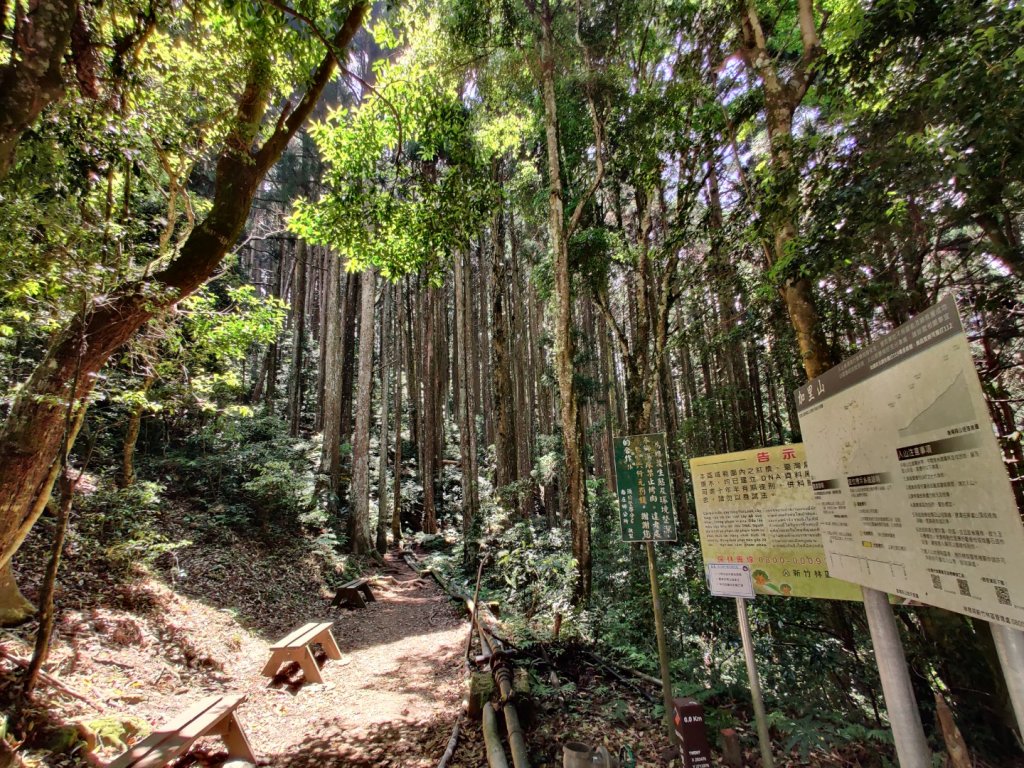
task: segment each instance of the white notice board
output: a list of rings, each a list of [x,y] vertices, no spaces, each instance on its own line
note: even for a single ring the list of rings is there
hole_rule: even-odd
[[[953,297],[947,297],[885,337],[795,392],[830,575],[988,621],[1024,629],[1024,531]]]
[[[706,569],[709,591],[714,596],[755,599],[755,594],[751,574],[751,568],[747,565],[736,563],[707,563]]]

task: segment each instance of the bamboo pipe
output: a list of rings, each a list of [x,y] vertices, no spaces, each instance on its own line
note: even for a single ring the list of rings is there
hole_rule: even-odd
[[[515,768],[530,768],[527,750],[523,733],[515,707],[511,702],[507,702],[503,707],[510,750]]]
[[[490,768],[509,768],[507,760],[498,734],[496,713],[492,704],[488,701],[483,708],[482,728],[486,749],[488,764]]]

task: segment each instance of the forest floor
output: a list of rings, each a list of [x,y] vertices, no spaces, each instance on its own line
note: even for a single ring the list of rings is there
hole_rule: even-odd
[[[463,657],[469,626],[461,608],[431,578],[421,576],[393,553],[366,574],[378,600],[360,611],[331,610],[324,577],[325,565],[301,536],[280,535],[255,541],[189,518],[180,511],[160,526],[170,539],[196,542],[159,556],[155,569],[132,568],[128,579],[90,555],[71,538],[62,570],[57,628],[46,671],[79,697],[43,684],[27,717],[32,734],[18,752],[23,764],[67,768],[106,763],[138,738],[137,732],[166,722],[198,700],[213,693],[244,693],[248,696],[237,712],[262,765],[313,768],[317,766],[435,766],[461,711],[467,669]],[[523,657],[542,690],[522,710],[534,766],[560,766],[562,741],[635,745],[639,765],[668,765],[659,748],[663,740],[649,701],[634,686],[621,685],[576,651],[550,646],[536,657]],[[339,662],[320,658],[324,683],[307,685],[296,663],[285,667],[273,680],[260,674],[272,643],[298,625],[317,619],[334,620],[333,633],[344,656]],[[463,720],[458,747],[449,766],[466,768],[486,763],[478,724]],[[0,633],[4,655],[29,657],[34,624]],[[181,764],[219,765],[227,758],[217,738],[202,741]],[[17,671],[12,662],[0,662],[0,710],[10,712]],[[19,555],[22,563],[45,563],[46,522]],[[82,722],[99,735],[99,745],[90,755],[76,736]],[[40,573],[26,567],[19,574],[28,597],[36,597]]]

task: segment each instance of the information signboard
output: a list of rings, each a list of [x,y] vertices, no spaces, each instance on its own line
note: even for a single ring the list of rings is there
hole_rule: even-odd
[[[1024,531],[953,297],[948,297],[877,342],[796,391],[795,395],[819,512],[829,572],[835,576],[910,599],[1017,628],[1024,627]]]
[[[692,459],[690,463],[693,482],[703,558],[706,565],[721,563],[744,563],[751,568],[756,594],[853,600],[861,600],[861,591],[857,585],[830,577],[822,547],[815,502],[803,445],[794,444]]]
[[[664,433],[619,437],[614,442],[615,464],[622,536],[624,541],[676,540],[676,526],[665,437]]]
[[[752,599],[756,597],[753,584],[752,569],[750,565],[737,563],[706,563],[707,581],[710,593],[714,596]]]

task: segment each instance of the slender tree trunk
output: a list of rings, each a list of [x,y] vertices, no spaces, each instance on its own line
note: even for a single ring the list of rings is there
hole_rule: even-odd
[[[338,297],[337,286],[335,286],[334,305],[328,303],[328,295],[330,291],[331,270],[330,263],[334,258],[327,248],[322,248],[319,263],[318,296],[317,323],[318,331],[317,335],[319,358],[317,369],[317,404],[314,431],[322,432],[324,428],[325,404],[325,386],[328,362],[326,344],[327,329],[332,320],[328,315],[329,311],[337,312],[337,301]]]
[[[323,341],[324,359],[323,432],[320,466],[320,474],[327,477],[328,509],[333,520],[337,520],[340,512],[339,498],[341,477],[341,457],[340,452],[342,440],[341,423],[342,376],[342,309],[340,305],[341,289],[341,260],[339,256],[332,254],[327,265],[328,269],[325,282],[325,300]]]
[[[346,275],[342,336],[342,360],[341,435],[343,444],[351,442],[353,434],[352,414],[353,410],[353,393],[356,362],[356,336],[361,278],[360,273],[350,273]]]
[[[122,489],[135,484],[136,476],[134,461],[136,446],[141,429],[142,419],[145,412],[145,404],[141,401],[133,405],[122,444],[122,469],[118,484]],[[140,392],[143,398],[156,380],[156,373],[148,373],[144,379]]]
[[[597,318],[598,328],[598,346],[599,352],[601,389],[604,405],[604,436],[606,460],[605,473],[605,480],[607,488],[613,492],[616,492],[616,479],[614,463],[614,437],[616,409],[615,404],[616,389],[612,379],[614,375],[612,354],[609,341],[609,335],[606,321],[602,314]]]
[[[573,554],[577,564],[576,598],[583,602],[589,600],[592,578],[592,560],[590,540],[590,521],[587,505],[582,448],[582,437],[579,430],[578,406],[573,368],[573,300],[564,215],[564,208],[559,151],[557,104],[555,89],[555,56],[551,9],[545,0],[541,13],[541,50],[540,61],[548,169],[549,201],[549,228],[552,250],[554,254],[555,290],[557,305],[555,328],[555,370],[558,386],[565,467],[565,488],[572,532]]]
[[[533,352],[527,325],[530,308],[530,293],[525,288],[519,255],[518,236],[513,215],[514,210],[510,205],[508,231],[513,274],[505,294],[508,306],[512,312],[512,336],[517,342],[513,348],[517,351],[512,357],[514,364],[514,380],[516,387],[516,448],[518,469],[516,479],[520,481],[519,514],[522,519],[529,519],[535,507],[535,484],[532,480],[533,457],[532,453],[535,399],[532,395],[531,359]]]
[[[370,424],[372,417],[372,396],[374,338],[375,272],[371,269],[366,269],[361,276],[361,289],[358,382],[358,398],[356,406],[356,425],[353,446],[352,507],[349,530],[351,550],[357,554],[365,554],[373,549],[372,533],[369,514],[369,458]]]
[[[766,123],[769,139],[771,173],[777,181],[775,193],[767,219],[773,234],[773,241],[768,249],[771,265],[789,259],[788,249],[796,236],[800,202],[796,162],[793,156],[793,114],[802,101],[814,76],[814,62],[821,53],[811,0],[798,0],[802,55],[795,67],[784,79],[774,57],[766,48],[765,38],[754,0],[747,0],[739,23],[744,45],[742,54],[763,85]],[[816,378],[833,364],[813,298],[812,282],[806,276],[792,274],[784,278],[779,289],[787,311],[807,378]]]
[[[390,373],[388,361],[389,355],[394,349],[395,337],[389,331],[391,304],[391,287],[385,283],[383,290],[383,304],[381,316],[381,336],[379,357],[381,404],[378,473],[378,515],[376,533],[376,548],[378,553],[382,555],[387,551],[387,542],[386,533],[389,508],[387,475],[388,453],[390,390]]]
[[[506,491],[517,475],[516,439],[514,417],[514,396],[508,345],[508,327],[504,304],[507,275],[504,253],[504,216],[500,207],[494,215],[492,268],[494,272],[491,282],[491,310],[493,326],[491,335],[493,356],[493,400],[496,413],[495,446],[495,489],[502,505],[511,510],[514,506],[515,498]]]
[[[393,479],[393,507],[391,524],[393,544],[397,547],[401,540],[401,485],[403,461],[401,428],[402,422],[402,411],[403,335],[405,306],[401,282],[394,285],[395,302],[397,309],[394,333],[395,367],[394,422],[394,454],[395,452]]]
[[[262,369],[256,381],[256,386],[253,390],[253,402],[258,402],[262,399],[267,413],[273,413],[273,401],[278,393],[278,340],[274,339],[267,347]],[[273,271],[273,298],[280,299],[284,289],[285,275],[285,246],[283,240],[278,248],[278,260]]]
[[[65,463],[60,479],[61,496],[55,521],[54,539],[41,590],[37,632],[33,655],[25,674],[22,690],[23,703],[30,698],[34,689],[43,666],[48,658],[55,618],[55,607],[54,600],[59,569],[65,543],[68,523],[78,478],[71,479],[70,469]]]
[[[428,287],[424,293],[420,321],[423,337],[421,374],[423,387],[420,403],[421,417],[420,451],[423,493],[423,531],[428,534],[437,534],[436,493],[436,469],[435,464],[438,426],[435,417],[438,395],[435,383],[435,371],[437,354],[434,348],[438,342],[436,335],[436,310],[434,309],[436,290]]]
[[[470,366],[462,366],[459,378],[457,382],[459,407],[458,418],[460,438],[463,532],[464,548],[463,561],[464,567],[475,561],[475,545],[473,531],[476,514],[473,496],[473,473],[471,449],[471,438],[473,413],[471,404],[470,379],[475,375]],[[467,270],[463,263],[471,258],[467,250],[455,257],[455,272],[454,276],[455,290],[456,331],[462,347],[455,354],[464,360],[468,358],[467,347],[471,344],[468,331],[471,323],[467,306]]]
[[[298,437],[302,414],[303,388],[303,365],[306,336],[307,262],[307,247],[305,241],[299,240],[296,249],[296,277],[292,293],[293,301],[293,344],[288,397],[289,405],[288,416],[290,437]]]

